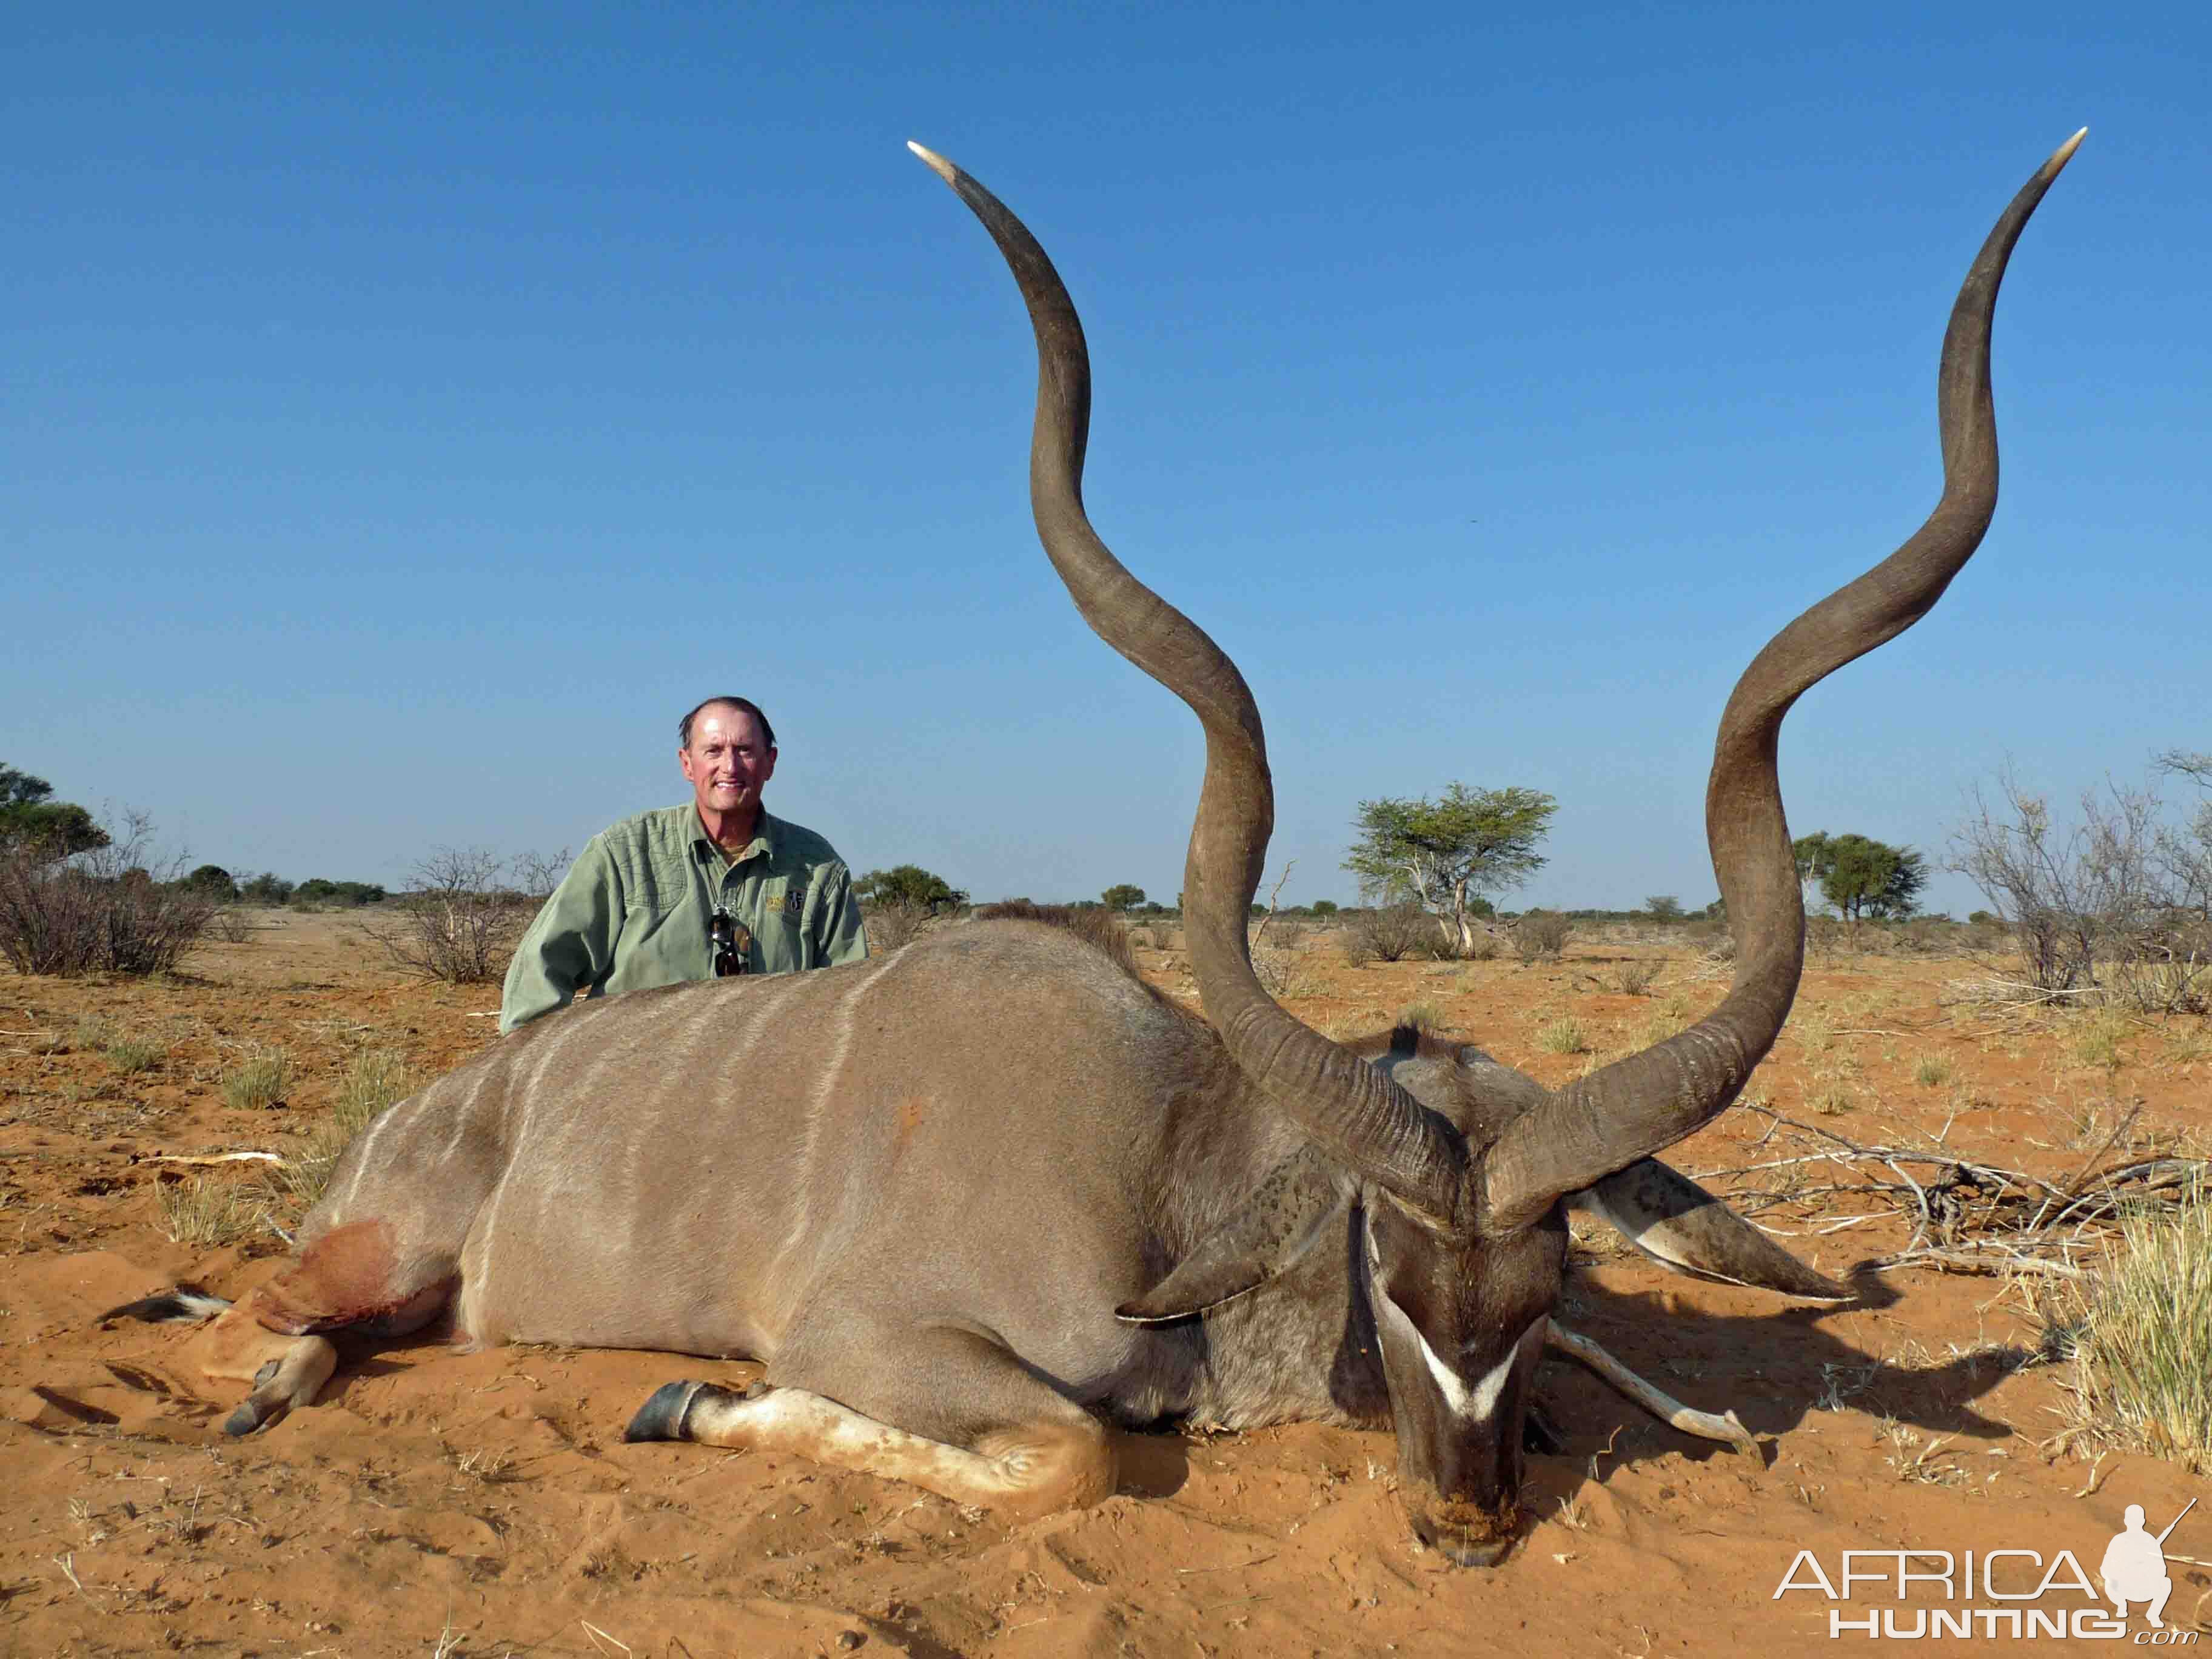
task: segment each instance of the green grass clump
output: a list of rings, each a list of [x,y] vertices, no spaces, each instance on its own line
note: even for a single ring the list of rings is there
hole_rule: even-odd
[[[1538,1046],[1547,1052],[1559,1054],[1577,1054],[1587,1052],[1590,1046],[1587,1031],[1579,1021],[1571,1016],[1565,1016],[1548,1022],[1539,1029],[1536,1036]]]
[[[1917,1062],[1914,1073],[1916,1081],[1923,1086],[1940,1087],[1950,1082],[1954,1074],[1952,1065],[1948,1058],[1938,1055],[1923,1055]]]
[[[281,1048],[253,1056],[223,1080],[225,1103],[235,1110],[265,1109],[284,1103],[291,1081],[289,1061]]]
[[[118,1073],[131,1075],[152,1070],[167,1059],[167,1047],[157,1042],[127,1035],[116,1035],[102,1043],[99,1050]]]

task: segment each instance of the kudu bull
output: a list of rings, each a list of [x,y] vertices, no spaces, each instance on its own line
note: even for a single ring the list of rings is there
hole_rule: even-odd
[[[1494,1562],[1511,1543],[1534,1373],[1547,1340],[1592,1353],[1551,1322],[1566,1251],[1565,1207],[1585,1203],[1656,1256],[1686,1271],[1817,1297],[1849,1297],[1652,1158],[1729,1106],[1779,1033],[1801,975],[1804,915],[1775,771],[1778,728],[1802,691],[1923,616],[1977,546],[1994,510],[1998,471],[1988,366],[1992,308],[2009,252],[2080,134],[2042,166],[2002,213],[1964,283],[1942,349],[1938,394],[1945,489],[1930,519],[1899,551],[1791,623],[1750,664],[1722,716],[1707,800],[1710,848],[1739,945],[1728,997],[1693,1028],[1553,1092],[1475,1051],[1404,1029],[1340,1046],[1298,1022],[1254,976],[1245,933],[1273,813],[1259,714],[1237,670],[1204,633],[1127,573],[1092,532],[1079,494],[1090,404],[1086,348],[1074,307],[1039,244],[982,186],[917,146],[996,239],[1030,310],[1041,363],[1030,479],[1042,543],[1090,626],[1198,714],[1208,754],[1185,875],[1186,929],[1204,1020],[1149,989],[1108,952],[1064,927],[1009,918],[949,929],[867,963],[792,977],[692,984],[586,1003],[528,1026],[381,1117],[351,1145],[300,1232],[298,1259],[234,1306],[181,1291],[117,1312],[216,1319],[198,1356],[209,1375],[252,1380],[228,1427],[247,1433],[313,1400],[337,1360],[331,1334],[392,1337],[447,1320],[457,1343],[554,1342],[758,1358],[766,1378],[745,1392],[672,1382],[638,1412],[629,1437],[792,1451],[1023,1514],[1094,1502],[1115,1489],[1109,1423],[1250,1425],[1308,1418],[1395,1427],[1401,1493],[1417,1534],[1461,1563]]]

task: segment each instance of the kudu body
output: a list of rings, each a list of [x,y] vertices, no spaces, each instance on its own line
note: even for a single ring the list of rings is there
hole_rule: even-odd
[[[1417,1533],[1461,1562],[1493,1561],[1510,1544],[1532,1379],[1560,1286],[1566,1203],[1585,1202],[1658,1257],[1687,1271],[1818,1297],[1848,1297],[1650,1157],[1724,1109],[1779,1031],[1802,968],[1802,910],[1773,771],[1780,718],[1806,686],[1916,621],[1974,549],[1995,503],[1995,448],[1986,370],[1990,315],[2005,258],[2078,134],[2021,191],[1990,237],[1954,310],[1939,384],[1947,491],[1929,524],[1893,558],[1792,623],[1747,670],[1723,718],[1708,801],[1715,866],[1740,941],[1729,997],[1698,1026],[1555,1093],[1471,1050],[1403,1030],[1339,1046],[1298,1024],[1253,978],[1244,927],[1273,816],[1259,719],[1240,676],[1203,634],[1127,574],[1091,532],[1079,498],[1089,374],[1079,323],[1042,248],[971,179],[923,150],[997,239],[1032,311],[1042,369],[1030,480],[1041,538],[1085,617],[1105,639],[1190,703],[1207,731],[1209,760],[1186,874],[1186,929],[1206,1019],[1175,1006],[1093,943],[1038,919],[991,920],[935,933],[884,959],[803,975],[687,985],[583,1004],[525,1028],[375,1121],[348,1150],[301,1232],[298,1260],[233,1307],[181,1292],[117,1312],[219,1318],[200,1340],[204,1370],[254,1382],[228,1426],[245,1433],[313,1399],[337,1364],[331,1334],[389,1336],[448,1321],[458,1342],[541,1341],[757,1358],[767,1376],[748,1393],[672,1382],[640,1410],[629,1435],[792,1450],[1022,1513],[1096,1501],[1115,1483],[1106,1423],[1248,1425],[1313,1417],[1396,1427],[1401,1495]]]

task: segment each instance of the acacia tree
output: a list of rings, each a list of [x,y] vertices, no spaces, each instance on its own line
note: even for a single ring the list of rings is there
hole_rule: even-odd
[[[1819,831],[1792,842],[1801,881],[1817,884],[1823,896],[1850,922],[1866,917],[1899,918],[1910,915],[1928,878],[1924,857],[1913,848],[1893,847],[1857,834],[1832,836]]]
[[[1557,803],[1550,794],[1515,786],[1487,791],[1454,782],[1436,799],[1384,798],[1359,803],[1355,825],[1359,836],[1342,866],[1358,878],[1363,895],[1372,900],[1414,902],[1438,921],[1446,941],[1462,955],[1474,950],[1476,918],[1485,908],[1476,894],[1500,892],[1518,885],[1547,861],[1535,849],[1547,832]]]
[[[889,908],[907,908],[933,914],[939,908],[956,908],[967,901],[967,894],[953,888],[941,877],[909,863],[887,870],[870,871],[854,882],[854,894],[863,905]]]
[[[52,800],[53,787],[47,781],[0,763],[0,839],[16,846],[35,849],[49,858],[59,859],[109,846],[110,837],[83,805]]]
[[[1125,882],[1110,886],[1101,894],[1101,902],[1108,908],[1125,912],[1146,902],[1146,893],[1142,888]]]

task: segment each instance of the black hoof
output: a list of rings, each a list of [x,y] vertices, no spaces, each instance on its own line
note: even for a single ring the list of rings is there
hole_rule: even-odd
[[[224,1433],[233,1437],[245,1437],[281,1420],[289,1411],[289,1403],[279,1401],[258,1404],[251,1397],[235,1408],[223,1425]]]
[[[661,1386],[641,1407],[626,1428],[623,1437],[626,1442],[678,1441],[687,1439],[686,1423],[693,1407],[702,1396],[726,1395],[726,1391],[702,1382],[676,1382]]]

